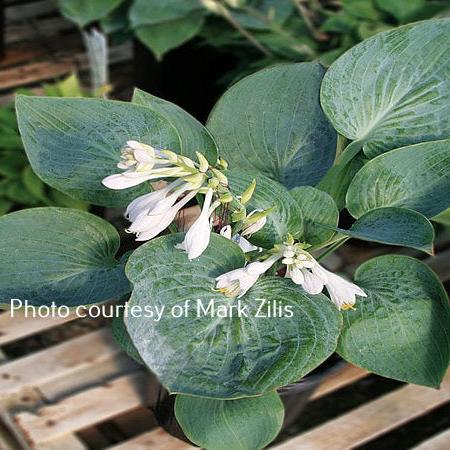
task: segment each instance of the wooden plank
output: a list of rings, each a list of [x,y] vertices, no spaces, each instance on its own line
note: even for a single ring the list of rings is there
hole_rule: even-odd
[[[45,54],[44,48],[28,43],[26,48],[10,48],[6,49],[5,55],[0,59],[0,68],[2,69],[6,67],[28,62],[34,59],[41,57]]]
[[[18,42],[27,41],[33,41],[39,36],[40,39],[51,38],[68,32],[72,30],[76,31],[75,25],[67,20],[60,17],[53,17],[49,18],[45,18],[39,19],[39,22],[33,27],[28,24],[17,24],[6,26],[5,35],[5,41],[6,45],[11,45]],[[65,36],[61,37],[64,41]]]
[[[123,355],[122,351],[116,345],[111,334],[110,328],[89,333],[67,341],[60,344],[4,364],[0,366],[0,397],[5,397],[28,386],[45,390],[45,386],[51,392],[49,385],[60,382],[73,374],[83,382],[83,377],[79,374],[87,372],[94,367],[99,367],[113,360],[111,375],[116,374],[121,369],[120,360],[124,364],[128,364],[129,358],[118,359],[118,355]],[[74,379],[73,388],[78,386]]]
[[[140,371],[135,374],[119,378],[102,386],[90,389],[64,399],[57,403],[39,409],[34,413],[26,412],[15,415],[15,420],[18,428],[32,445],[41,444],[88,427],[132,410],[146,403],[145,399],[148,380],[148,375]]]
[[[440,433],[421,443],[412,450],[448,450],[450,447],[450,429]]]
[[[68,74],[75,70],[76,66],[74,60],[67,60],[65,61],[43,61],[3,70],[0,73],[0,90],[10,89],[51,79]]]
[[[280,450],[324,449],[331,448],[335,450],[347,450],[363,444],[392,430],[411,420],[423,415],[450,400],[450,370],[446,376],[439,390],[413,385],[408,385],[368,403],[324,424],[285,442],[274,448]]]
[[[5,11],[5,22],[8,26],[8,24],[14,22],[22,22],[28,19],[32,19],[36,18],[40,16],[47,15],[53,13],[57,13],[57,8],[55,2],[52,0],[42,0],[14,6],[6,6]]]
[[[340,389],[349,385],[369,375],[367,371],[358,367],[348,364],[342,369],[331,375],[324,380],[315,391],[312,396],[310,400],[314,400],[329,394]]]
[[[88,62],[85,53],[81,52],[70,57],[62,57],[57,61],[49,60],[41,61],[7,69],[0,71],[0,90],[5,90],[33,84],[62,76],[67,75],[76,70],[84,70],[88,68]],[[109,63],[114,64],[119,62],[123,62],[131,58],[131,45],[129,43],[111,48],[109,55]]]
[[[172,436],[160,427],[147,433],[144,433],[134,438],[108,448],[107,450],[193,450],[199,448],[182,441]]]
[[[33,450],[62,450],[60,449],[69,450],[88,450],[88,447],[81,439],[74,435],[67,435],[62,438],[56,439],[50,442],[40,445],[33,447]]]
[[[67,318],[62,318],[56,317],[54,318],[26,317],[23,313],[16,311],[12,318],[10,312],[6,311],[0,314],[0,346],[46,330],[67,322],[71,321],[77,318],[77,317],[74,313]]]

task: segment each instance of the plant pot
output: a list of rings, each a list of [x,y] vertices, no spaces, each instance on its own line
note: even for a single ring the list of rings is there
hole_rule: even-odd
[[[319,367],[302,379],[295,383],[278,389],[278,391],[285,407],[285,416],[282,431],[297,421],[303,411],[315,389],[320,385],[322,381],[332,373],[337,371],[346,363],[339,358],[333,355]],[[183,432],[175,416],[174,411],[175,395],[169,395],[167,390],[155,379],[156,385],[152,382],[151,391],[149,397],[149,407],[152,411],[158,423],[161,426],[172,435],[186,442],[190,442]]]

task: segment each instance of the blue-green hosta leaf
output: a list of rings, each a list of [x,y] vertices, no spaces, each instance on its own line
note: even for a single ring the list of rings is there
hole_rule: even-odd
[[[297,203],[292,197],[287,189],[277,182],[255,171],[231,170],[227,174],[231,191],[236,195],[241,195],[254,179],[256,180],[256,188],[252,197],[247,206],[247,213],[251,213],[254,210],[265,210],[269,208],[274,208],[267,217],[267,221],[265,225],[262,229],[251,236],[249,240],[256,245],[269,249],[275,244],[283,242],[289,233],[296,237],[302,236],[303,230],[303,221],[302,212]]]
[[[411,247],[432,254],[433,252],[434,230],[432,225],[426,217],[415,211],[405,208],[387,207],[372,210],[363,215],[353,224],[349,230],[336,229],[339,232],[352,238],[383,243],[393,245]]]
[[[450,33],[450,19],[435,19],[407,25],[394,30],[381,33],[364,41],[347,52],[332,65],[324,77],[321,90],[321,103],[326,114],[338,132],[352,140],[360,141],[367,156],[373,157],[392,149],[421,142],[448,138],[450,134],[450,41],[447,37]]]
[[[414,13],[419,12],[423,8],[427,8],[427,2],[424,0],[398,0],[394,1],[388,0],[376,0],[376,4],[381,10],[385,11],[390,14],[397,19],[400,23],[404,23],[410,16],[414,16]]]
[[[0,303],[8,304],[12,298],[27,300],[34,305],[51,304],[53,300],[58,305],[74,306],[104,301],[120,297],[131,290],[124,272],[124,263],[116,261],[115,256],[120,244],[119,236],[114,227],[107,222],[91,214],[76,210],[49,207],[24,210],[0,217]]]
[[[170,392],[229,399],[264,393],[299,379],[323,361],[334,351],[341,324],[340,313],[326,296],[321,294],[313,296],[306,294],[286,278],[265,277],[259,280],[240,300],[248,315],[239,317],[234,310],[232,316],[223,318],[197,314],[196,305],[199,299],[204,307],[227,308],[238,304],[238,300],[229,298],[214,290],[217,276],[244,265],[244,255],[237,245],[221,236],[213,234],[208,248],[200,258],[190,261],[185,253],[174,248],[183,238],[182,233],[162,236],[145,244],[132,254],[125,270],[134,287],[129,307],[153,308],[165,308],[159,322],[149,317],[126,317],[125,323],[130,336],[141,357]],[[254,317],[261,303],[260,299],[268,299],[261,312],[266,315],[275,300],[278,306],[292,306],[293,317]],[[186,301],[191,301],[187,317],[174,318],[169,312],[176,305],[184,307]]]
[[[217,103],[208,120],[207,126],[217,143],[220,155],[229,161],[231,168],[255,169],[291,188],[295,186],[316,184],[325,174],[332,164],[335,156],[336,134],[323,113],[319,103],[319,90],[324,71],[323,67],[316,63],[299,63],[282,65],[262,70],[241,80],[229,89]]]
[[[29,97],[19,96],[16,102],[19,126],[27,155],[36,174],[44,181],[53,187],[75,198],[96,204],[107,206],[124,206],[139,195],[148,192],[148,187],[143,185],[120,191],[108,189],[102,185],[102,179],[110,174],[122,172],[116,166],[120,159],[120,152],[127,140],[136,140],[162,148],[169,148],[174,151],[181,152],[181,139],[176,129],[161,115],[145,107],[129,103],[97,99]],[[186,149],[186,156],[196,156],[192,149]]]
[[[144,364],[144,363],[132,341],[125,326],[124,322],[123,315],[115,316],[112,321],[112,333],[115,340],[121,349],[125,351],[125,353],[133,359],[140,364]]]
[[[442,212],[432,218],[433,221],[441,224],[445,226],[450,226],[450,206],[449,208]]]
[[[217,150],[216,145],[212,137],[208,131],[204,126],[188,113],[178,106],[166,100],[157,97],[135,88],[133,95],[132,102],[139,105],[144,106],[154,111],[162,116],[176,128],[180,136],[181,149],[191,153],[196,150],[204,154],[205,156],[212,165],[216,163],[217,157]]]
[[[175,20],[183,17],[195,11],[202,10],[201,4],[199,0],[167,0],[163,1],[159,0],[134,0],[130,10],[129,15],[132,27],[137,27],[147,25],[154,25]]]
[[[94,21],[96,21],[106,16],[123,2],[123,0],[58,0],[58,4],[62,14],[67,18],[77,24],[81,28]]]
[[[434,387],[438,387],[449,365],[450,349],[450,316],[448,299],[442,285],[434,273],[423,263],[410,257],[395,255],[388,255],[375,258],[363,264],[355,273],[355,282],[364,289],[368,296],[357,301],[356,309],[344,312],[344,326],[338,346],[338,352],[344,359],[379,375],[411,383]]]
[[[165,52],[180,45],[195,36],[200,30],[204,22],[204,11],[199,0],[167,0],[163,1],[157,0],[135,0],[130,9],[130,17],[131,25],[135,30],[136,34],[141,41],[153,51],[158,58],[161,58]]]
[[[325,225],[329,227],[337,227],[339,216],[339,212],[333,198],[325,192],[319,190],[313,187],[307,186],[293,188],[290,192],[291,196],[295,199],[302,213],[304,224],[304,230],[300,240],[312,245],[319,245],[329,240],[336,233],[331,229],[327,229],[319,225]]]
[[[139,26],[135,29],[135,33],[141,42],[145,45],[155,54],[156,58],[161,59],[166,52],[183,44],[195,36],[201,29],[204,23],[204,14],[201,12],[194,12],[185,16],[172,20],[151,25],[147,25]]]
[[[244,27],[248,29],[263,30],[271,30],[273,24],[280,26],[291,14],[294,8],[294,3],[290,0],[253,0],[248,2],[250,7],[257,11],[257,14],[251,14],[245,11],[239,10],[231,10],[233,17]]]
[[[202,448],[210,450],[258,450],[266,447],[278,434],[282,426],[284,415],[284,409],[282,401],[276,392],[271,392],[262,396],[235,400],[221,400],[181,395],[177,395],[175,403],[175,415],[187,437],[193,442]]]
[[[413,145],[400,148],[381,155],[368,162],[356,175],[349,187],[346,198],[347,208],[354,217],[358,218],[370,210],[382,207],[394,206],[408,208],[419,212],[429,218],[447,209],[450,205],[450,140],[443,140]]]

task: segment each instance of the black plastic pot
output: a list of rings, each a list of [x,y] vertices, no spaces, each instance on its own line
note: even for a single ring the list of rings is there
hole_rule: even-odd
[[[311,373],[296,383],[280,388],[278,391],[285,407],[285,416],[282,431],[297,421],[305,408],[309,399],[315,390],[321,383],[326,378],[332,373],[338,371],[346,363],[337,357],[333,356]],[[174,408],[175,396],[170,394],[159,384],[152,383],[151,391],[149,397],[149,406],[160,426],[161,426],[172,435],[187,442],[190,442],[184,434],[180,426],[175,417]]]

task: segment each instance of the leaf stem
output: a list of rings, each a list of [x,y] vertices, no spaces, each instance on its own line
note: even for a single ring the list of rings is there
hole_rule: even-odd
[[[231,26],[232,26],[241,34],[261,52],[268,58],[272,58],[273,56],[272,52],[269,50],[258,41],[253,34],[252,34],[240,24],[226,8],[223,8],[222,14],[221,14],[223,18],[229,22]]]
[[[291,48],[299,53],[311,56],[315,55],[314,51],[306,44],[300,44],[297,38],[293,35],[287,32],[281,27],[264,15],[254,8],[250,6],[246,5],[243,9],[245,11],[251,16],[260,21],[264,23],[270,27],[271,31],[278,34],[283,37],[288,41]]]
[[[319,261],[325,258],[329,255],[333,253],[342,245],[350,239],[350,237],[346,236],[344,237],[343,237],[332,245],[324,252],[317,257],[316,260]]]
[[[363,142],[358,140],[351,142],[340,154],[336,160],[336,165],[339,165],[344,166],[350,162],[361,150],[363,146]]]

